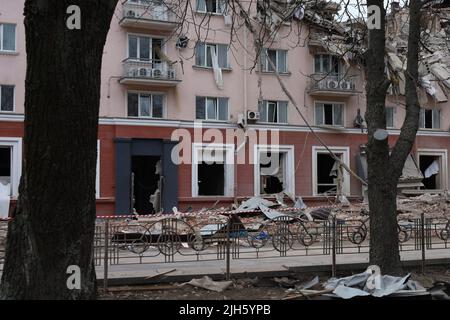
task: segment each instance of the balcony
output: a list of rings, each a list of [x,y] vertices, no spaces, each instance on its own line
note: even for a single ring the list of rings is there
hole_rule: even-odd
[[[319,96],[325,96],[330,97],[337,96],[346,97],[355,95],[359,92],[356,90],[355,77],[345,77],[338,75],[334,76],[330,75],[318,74],[314,74],[310,76],[311,82],[308,92],[312,95]]]
[[[179,24],[178,20],[174,12],[170,11],[164,4],[158,4],[152,1],[142,1],[139,4],[137,0],[132,2],[129,0],[123,4],[123,16],[119,23],[123,27],[131,27],[145,29],[153,29],[170,31],[176,28]]]
[[[176,86],[181,80],[177,79],[176,73],[175,69],[166,62],[160,60],[144,61],[139,61],[127,59],[123,62],[124,66],[124,70],[123,77],[119,79],[119,83],[123,84],[138,85],[164,86],[169,87]]]

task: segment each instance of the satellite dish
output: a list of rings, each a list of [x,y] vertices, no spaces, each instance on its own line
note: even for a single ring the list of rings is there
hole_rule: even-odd
[[[383,141],[383,140],[387,139],[388,135],[389,135],[387,131],[388,130],[382,129],[377,129],[374,134],[374,138],[379,141]]]

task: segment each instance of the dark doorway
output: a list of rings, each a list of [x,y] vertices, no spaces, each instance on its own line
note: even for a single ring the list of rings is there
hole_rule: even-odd
[[[440,164],[439,156],[421,155],[419,157],[420,171],[424,174],[424,178],[422,182],[425,186],[420,188],[423,189],[427,189],[431,190],[435,189],[439,189],[439,180],[440,172],[434,174],[427,178],[425,178],[425,173],[428,168],[432,165],[434,161],[436,161]]]
[[[132,156],[132,187],[133,207],[136,213],[142,215],[153,214],[160,210],[160,188],[159,184],[160,180],[160,171],[161,164],[160,162],[161,158],[156,156]]]
[[[328,192],[335,193],[337,185],[335,180],[337,177],[330,174],[333,169],[335,165],[335,160],[328,154],[323,154],[319,153],[317,156],[317,193],[322,194]]]
[[[208,164],[204,162],[198,165],[198,194],[201,196],[210,196],[214,195],[217,196],[221,196],[225,195],[224,187],[225,185],[225,167],[223,163],[218,163]]]
[[[4,184],[5,185],[11,182],[11,148],[9,147],[0,147],[0,182]]]

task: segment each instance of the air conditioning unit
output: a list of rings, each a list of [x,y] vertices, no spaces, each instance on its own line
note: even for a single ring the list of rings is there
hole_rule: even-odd
[[[148,73],[146,68],[140,68],[139,71],[139,76],[144,77],[145,77],[149,74]]]
[[[158,78],[162,77],[162,70],[160,69],[153,69],[152,74],[152,75],[154,78]]]
[[[137,15],[135,11],[133,10],[128,10],[126,13],[126,17],[129,18],[135,18]]]
[[[133,77],[138,77],[139,75],[139,70],[135,68],[132,68],[128,70],[128,76]]]
[[[346,90],[351,90],[352,88],[352,83],[348,81],[342,81],[340,84],[341,89]]]
[[[333,80],[329,80],[327,83],[328,90],[329,89],[337,89],[339,87],[339,83],[337,81]]]
[[[247,111],[247,120],[252,121],[256,121],[260,119],[260,112],[254,111]]]

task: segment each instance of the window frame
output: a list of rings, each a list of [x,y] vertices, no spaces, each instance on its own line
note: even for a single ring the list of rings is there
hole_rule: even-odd
[[[392,106],[386,106],[386,128],[395,128],[395,119],[396,107]],[[392,110],[392,125],[390,126],[388,122],[388,114],[387,109]]]
[[[11,113],[15,112],[16,104],[16,86],[14,85],[0,84],[0,112]],[[13,89],[13,99],[12,104],[13,102],[12,109],[13,110],[3,110],[3,107],[1,103],[2,103],[1,98],[3,87],[12,87]]]
[[[261,53],[261,57],[264,57],[265,59],[264,63],[261,61],[260,65],[263,65],[265,67],[261,71],[265,73],[275,73],[275,69],[274,71],[268,69],[271,67],[269,62],[268,55],[268,51],[275,51],[276,55],[276,60],[274,63],[278,73],[282,74],[286,74],[289,73],[288,64],[288,50],[284,49],[279,49],[263,48],[264,52]],[[280,56],[280,52],[284,52],[285,54],[285,70],[281,71],[279,70],[280,62],[279,64]]]
[[[263,100],[259,102],[262,103],[262,107],[267,109],[265,111],[266,119],[261,119],[258,121],[259,123],[274,124],[288,124],[288,118],[289,102],[285,100]],[[269,107],[269,103],[276,103],[277,115],[277,122],[272,122],[268,121],[268,117],[269,115],[268,111]],[[281,123],[280,118],[280,103],[286,103],[286,121]],[[259,107],[258,110],[260,114],[264,114]]]
[[[11,23],[0,23],[0,53],[13,53],[17,52],[17,24]],[[3,48],[4,30],[4,25],[10,25],[14,26],[14,49],[12,50],[8,50]]]
[[[345,108],[346,104],[344,102],[328,101],[315,101],[314,104],[314,125],[317,126],[336,127],[340,127],[344,128],[345,126],[345,121],[346,117]],[[328,105],[332,104],[332,112],[333,124],[326,124],[325,121],[325,113],[323,109],[322,115],[323,115],[322,124],[318,124],[317,121],[317,116],[316,109],[320,103],[321,106],[322,104],[322,109],[326,104]],[[340,124],[334,124],[335,121],[334,116],[334,111],[335,105],[340,105],[341,107],[341,117],[342,123]]]
[[[313,57],[313,68],[314,74],[319,74],[332,76],[336,76],[340,77],[344,72],[343,68],[342,63],[339,58],[339,56],[326,53],[318,52],[320,53],[316,53]],[[331,66],[333,65],[333,57],[336,57],[338,61],[338,70],[337,74],[336,74],[330,70],[331,71],[326,72],[320,71],[316,69],[316,59],[318,56],[325,57],[323,56],[328,56],[329,64],[331,70]],[[320,66],[321,64],[321,69],[323,69],[323,59],[321,59]]]
[[[205,9],[204,11],[200,10],[200,8],[199,4],[200,0],[197,0],[196,3],[196,10],[194,10],[198,13],[214,15],[222,16],[226,14],[227,10],[227,1],[225,0],[215,0],[216,2],[216,7],[214,12],[211,12],[207,11],[207,9],[208,7],[206,2],[209,0],[203,0],[205,3]],[[221,12],[219,11],[220,9],[219,1],[223,3],[223,11]]]
[[[191,177],[192,175],[191,184],[191,193],[192,197],[232,197],[234,194],[234,152],[235,148],[234,144],[204,143],[192,143],[192,154]],[[197,194],[199,190],[198,185],[198,168],[199,160],[202,160],[199,156],[200,151],[204,152],[206,150],[223,150],[225,154],[224,157],[225,160],[224,165],[224,195],[215,196],[215,195],[210,196]]]
[[[218,60],[220,61],[219,56],[219,46],[226,46],[226,66],[222,66],[222,68],[219,64],[219,68],[227,70],[230,70],[231,68],[229,57],[229,46],[228,44],[218,43],[212,43],[208,42],[198,41],[196,44],[195,50],[194,55],[195,53],[195,62],[194,66],[200,68],[214,69],[211,62],[211,66],[208,66],[208,47],[212,47],[213,46],[215,47],[216,55],[218,56]],[[204,48],[203,50],[204,64],[197,64],[198,56],[197,58],[198,47],[196,47],[200,44],[202,44]]]
[[[196,114],[195,117],[196,120],[211,121],[224,122],[229,121],[230,117],[229,97],[222,97],[200,96],[196,96],[195,111]],[[215,100],[216,117],[217,118],[213,119],[208,118],[208,105],[207,103],[208,99]],[[203,107],[204,109],[205,119],[197,118],[197,99],[200,99],[204,99],[204,103]],[[220,99],[226,99],[227,102],[226,119],[219,119],[220,111]]]
[[[11,175],[10,184],[11,192],[10,197],[17,198],[19,194],[19,185],[22,172],[22,138],[0,137],[0,146],[5,147],[11,147]]]
[[[317,163],[317,154],[329,154],[328,150],[322,146],[312,146],[312,190],[313,196],[320,197],[326,196],[324,194],[318,193],[318,182],[317,180],[318,176],[317,172],[318,168]],[[335,154],[342,154],[342,159],[345,165],[350,166],[350,147],[334,146],[327,147]],[[350,195],[350,177],[349,173],[345,170],[343,170],[343,186],[342,191],[343,195],[348,196]]]
[[[295,145],[276,145],[254,144],[253,157],[254,161],[253,165],[254,169],[254,196],[260,196],[261,181],[260,174],[260,156],[262,152],[282,153],[286,153],[285,160],[285,172],[284,170],[285,180],[283,185],[285,191],[291,194],[295,194],[296,187],[295,182],[295,167],[294,163],[295,151]]]
[[[448,186],[448,150],[446,149],[434,149],[418,148],[416,154],[416,161],[419,168],[420,170],[420,156],[432,156],[441,157],[442,161],[441,162],[441,168],[442,172],[440,184],[440,188],[437,190],[447,190]],[[420,189],[426,191],[431,189]]]
[[[151,35],[147,34],[137,33],[127,33],[126,59],[126,60],[131,61],[142,62],[146,62],[150,63],[155,62],[153,58],[153,44],[152,46],[153,39],[160,40],[161,40],[161,49],[162,53],[167,54],[166,49],[166,38],[164,37]],[[149,46],[150,59],[148,60],[142,60],[140,57],[140,40],[139,39],[143,37],[145,37],[150,39],[150,48]],[[139,57],[135,58],[130,57],[130,37],[137,37],[138,39],[137,46],[136,51],[137,49],[137,54]]]
[[[165,93],[163,92],[153,92],[142,91],[128,90],[126,93],[126,108],[127,116],[128,118],[141,119],[162,119],[166,118],[166,105],[167,97]],[[128,101],[130,92],[132,94],[138,94],[138,116],[130,116],[129,113],[129,104],[128,106],[129,101]],[[153,114],[153,96],[155,95],[159,95],[163,96],[162,111],[162,116],[160,117],[154,117]],[[150,110],[151,115],[149,116],[142,116],[141,113],[141,95],[150,95],[151,97]]]
[[[434,108],[430,109],[420,108],[419,121],[419,129],[422,130],[440,130],[441,128],[441,120],[442,118],[441,113],[441,109]],[[426,116],[425,112],[430,110],[431,114],[431,120],[432,126],[431,128],[427,127],[426,126]],[[434,127],[435,121],[435,112],[439,113],[438,114],[439,127]],[[421,126],[423,122],[424,126]]]

